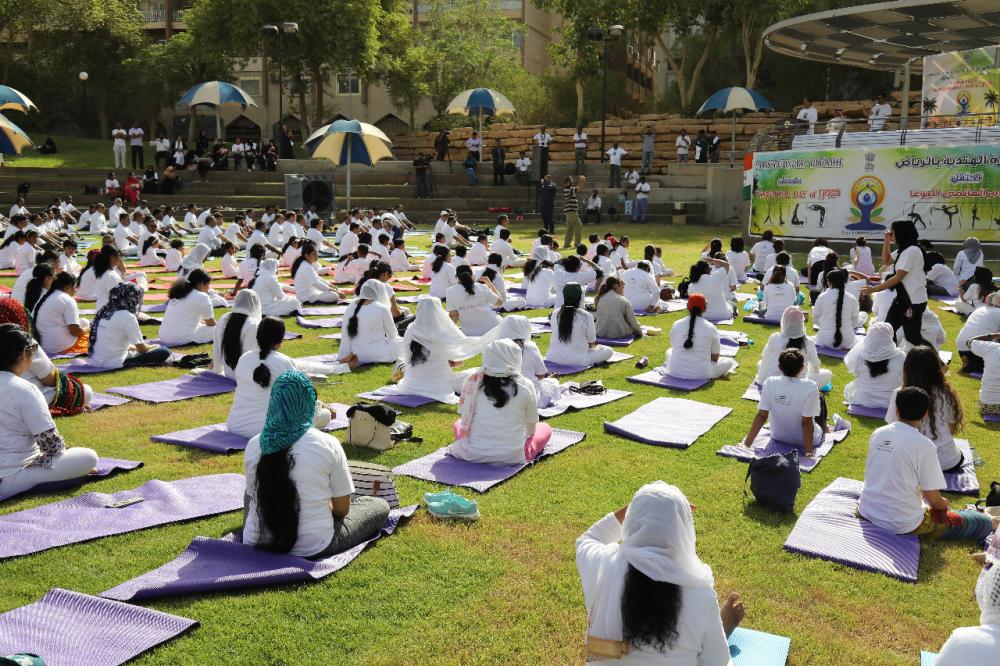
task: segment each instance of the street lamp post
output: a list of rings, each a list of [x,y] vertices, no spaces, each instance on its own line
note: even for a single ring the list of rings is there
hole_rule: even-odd
[[[624,27],[618,24],[610,26],[606,32],[599,28],[590,29],[587,36],[590,41],[602,42],[602,89],[601,122],[600,159],[602,163],[606,161],[605,147],[607,106],[607,79],[608,61],[607,42],[617,40],[624,33]]]
[[[82,87],[82,117],[81,128],[83,131],[85,137],[86,135],[87,107],[86,83],[89,78],[89,74],[85,71],[81,71],[78,76]]]
[[[277,126],[280,127],[283,120],[283,62],[282,33],[293,34],[298,33],[298,24],[294,22],[283,22],[280,26],[269,24],[262,26],[261,33],[265,38],[271,37],[276,38],[278,50],[278,66],[279,70],[278,77],[279,90],[278,94],[279,114]]]

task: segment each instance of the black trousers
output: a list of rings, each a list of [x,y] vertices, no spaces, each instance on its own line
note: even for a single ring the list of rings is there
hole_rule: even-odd
[[[499,167],[493,167],[493,185],[501,185],[501,186],[505,184],[505,175],[503,169],[502,163]]]
[[[933,346],[923,339],[921,331],[922,316],[927,307],[928,303],[912,304],[908,308],[900,303],[898,297],[887,314],[885,322],[891,325],[896,332],[901,327],[907,341],[916,346],[922,345],[927,346]],[[912,310],[912,315],[908,318],[906,314],[908,309]]]
[[[131,147],[131,161],[133,170],[140,168],[144,168],[144,150],[142,145],[137,146],[133,145]]]
[[[554,206],[542,206],[539,211],[541,215],[543,223],[543,227],[551,234],[554,233],[554,221],[553,216],[554,210]]]

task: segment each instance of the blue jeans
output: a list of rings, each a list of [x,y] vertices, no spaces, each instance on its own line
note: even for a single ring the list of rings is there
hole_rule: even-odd
[[[165,364],[171,357],[171,351],[165,347],[157,347],[149,351],[132,356],[126,358],[123,364],[123,368],[143,366],[156,366]]]
[[[465,169],[468,179],[468,184],[471,186],[475,186],[477,183],[477,174],[476,169],[472,168]]]
[[[647,221],[648,209],[648,198],[636,198],[633,208],[632,217],[633,222],[640,221],[644,223]]]
[[[646,171],[651,170],[652,161],[653,157],[653,151],[642,151],[642,169]]]

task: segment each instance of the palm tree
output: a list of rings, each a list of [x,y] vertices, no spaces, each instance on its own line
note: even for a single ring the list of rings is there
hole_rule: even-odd
[[[986,108],[991,110],[995,110],[1000,102],[1000,94],[995,90],[990,89],[988,92],[984,93],[984,101]]]
[[[932,116],[937,109],[937,98],[922,98],[922,106],[921,127],[926,127],[929,125],[928,116]]]

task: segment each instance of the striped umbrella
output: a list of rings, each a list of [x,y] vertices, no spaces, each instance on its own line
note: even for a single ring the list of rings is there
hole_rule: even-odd
[[[730,155],[732,164],[734,160],[735,147],[736,143],[735,136],[735,112],[739,110],[750,111],[773,110],[773,105],[758,92],[752,89],[740,87],[730,87],[719,90],[709,97],[698,110],[697,115],[710,111],[719,111],[732,114],[732,141]]]
[[[25,132],[0,114],[0,153],[4,154],[21,155],[23,148],[33,146],[32,142]]]
[[[451,100],[446,110],[446,114],[457,114],[471,116],[478,116],[479,134],[481,140],[480,147],[480,161],[482,161],[483,131],[483,116],[492,117],[506,114],[511,116],[516,111],[509,99],[497,91],[487,88],[476,88],[464,91]]]
[[[0,111],[5,110],[16,110],[25,113],[32,109],[38,111],[37,107],[26,95],[15,89],[5,85],[0,85]]]
[[[373,125],[355,120],[342,119],[318,129],[305,141],[305,145],[311,152],[311,159],[327,158],[339,166],[346,166],[347,210],[351,208],[350,192],[351,188],[351,165],[355,163],[373,167],[380,160],[393,157],[390,148],[391,140],[379,129]]]
[[[210,81],[195,85],[191,88],[180,98],[178,105],[190,107],[199,106],[207,106],[216,108],[217,126],[217,138],[222,138],[221,108],[226,107],[244,109],[258,106],[250,95],[235,85],[222,81]]]

